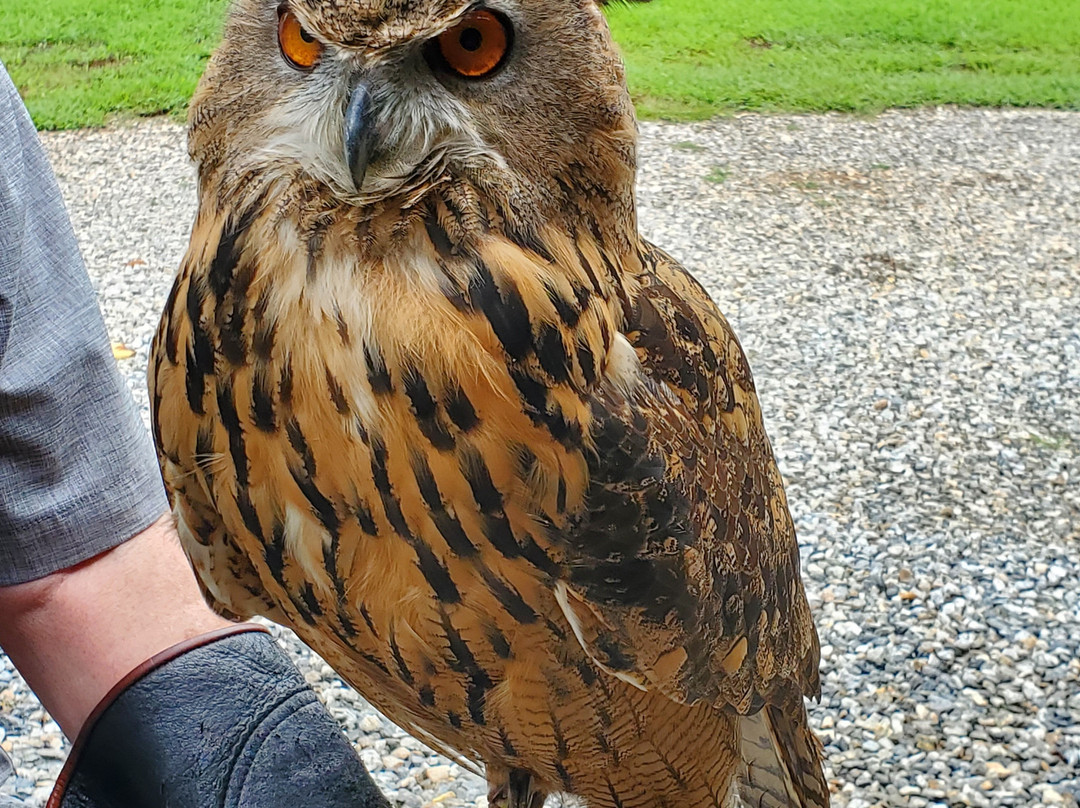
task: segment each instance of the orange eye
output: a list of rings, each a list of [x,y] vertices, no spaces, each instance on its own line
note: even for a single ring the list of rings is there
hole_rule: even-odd
[[[284,57],[294,68],[301,70],[309,70],[315,66],[323,51],[323,45],[304,29],[299,20],[294,13],[285,9],[279,16],[278,37],[280,49]]]
[[[489,10],[478,10],[469,14],[456,26],[440,35],[437,40],[440,53],[447,66],[455,72],[465,77],[478,78],[489,74],[502,64],[509,50],[511,42],[511,31],[504,19]]]

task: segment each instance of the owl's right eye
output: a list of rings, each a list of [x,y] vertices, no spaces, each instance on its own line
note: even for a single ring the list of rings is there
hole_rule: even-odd
[[[292,11],[285,9],[280,12],[278,30],[278,40],[281,53],[289,64],[296,69],[303,71],[309,71],[315,66],[323,52],[323,45],[306,30]]]

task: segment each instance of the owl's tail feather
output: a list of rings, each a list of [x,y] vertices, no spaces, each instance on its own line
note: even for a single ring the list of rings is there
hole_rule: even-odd
[[[787,712],[771,704],[754,715],[740,717],[742,763],[739,774],[739,794],[742,804],[748,808],[828,808],[830,799],[822,768],[822,745],[810,730],[802,703]]]

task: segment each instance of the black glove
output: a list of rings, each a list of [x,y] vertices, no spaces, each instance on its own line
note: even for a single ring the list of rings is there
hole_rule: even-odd
[[[0,747],[0,787],[3,787],[6,780],[14,774],[14,766],[4,750]],[[11,796],[0,794],[0,808],[25,808],[24,802]]]
[[[166,650],[132,672],[110,692],[86,722],[57,782],[46,808],[339,808],[386,808],[388,804],[339,728],[297,670],[264,629],[248,624],[207,634]]]

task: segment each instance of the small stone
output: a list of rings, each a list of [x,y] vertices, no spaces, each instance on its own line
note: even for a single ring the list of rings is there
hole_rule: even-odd
[[[1064,797],[1057,791],[1053,788],[1048,786],[1042,789],[1040,796],[1041,801],[1046,804],[1060,804],[1064,803]]]
[[[443,782],[449,779],[450,775],[450,767],[447,765],[436,765],[426,769],[424,773],[426,777],[430,782],[435,783]]]
[[[359,723],[360,730],[366,733],[372,733],[380,731],[382,724],[381,720],[376,716],[368,714],[364,716]]]

